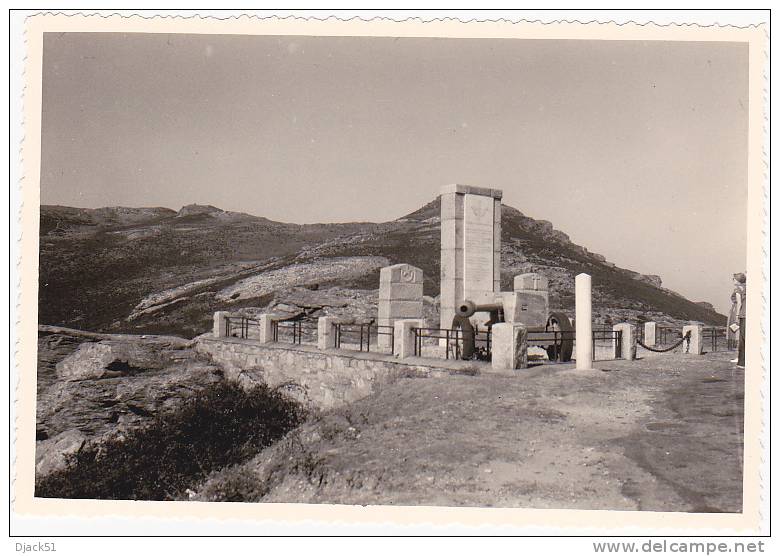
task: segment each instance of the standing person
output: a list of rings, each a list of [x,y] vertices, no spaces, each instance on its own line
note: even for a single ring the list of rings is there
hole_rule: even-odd
[[[731,295],[731,306],[727,321],[727,338],[728,350],[738,346],[738,334],[739,318],[738,316],[739,312],[737,291],[735,289]],[[731,362],[736,363],[738,359],[735,359]],[[735,287],[736,289],[736,280],[735,282]]]
[[[738,351],[737,366],[741,368],[745,367],[745,319],[746,297],[746,275],[743,273],[734,274],[735,289],[733,295],[736,299],[737,311],[738,338]]]

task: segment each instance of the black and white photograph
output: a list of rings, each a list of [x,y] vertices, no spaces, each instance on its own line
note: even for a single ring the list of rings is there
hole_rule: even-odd
[[[34,377],[34,499],[39,500],[114,500],[218,503],[669,512],[683,514],[746,514],[746,381],[761,379],[761,299],[764,277],[749,261],[750,191],[754,91],[750,76],[754,44],[738,38],[649,39],[623,31],[616,39],[357,33],[253,33],[113,30],[47,30],[41,34],[39,162],[36,243],[23,257],[37,257],[35,366],[19,371]]]

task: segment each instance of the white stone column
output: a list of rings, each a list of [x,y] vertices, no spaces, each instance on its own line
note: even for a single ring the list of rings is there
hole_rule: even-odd
[[[261,314],[259,317],[259,342],[264,343],[269,343],[273,342],[273,324],[276,316],[272,314]]]
[[[335,328],[336,317],[318,317],[318,328],[317,345],[319,349],[326,349],[335,348],[336,341]]]
[[[654,347],[656,344],[656,336],[657,324],[654,322],[646,322],[644,325],[644,344],[650,347]]]
[[[393,352],[394,356],[401,358],[405,358],[414,356],[415,344],[415,339],[414,328],[424,328],[424,319],[399,319],[394,322],[394,341]]]
[[[589,274],[581,273],[575,277],[575,316],[576,368],[579,370],[587,370],[592,369],[593,356],[592,313],[591,278]]]
[[[687,353],[699,355],[703,354],[703,325],[700,323],[695,323],[684,326],[682,330],[683,339],[687,333],[690,332],[690,342],[684,340],[682,345],[683,349],[683,353]]]
[[[491,333],[491,367],[496,370],[501,369],[518,369],[527,368],[528,364],[527,349],[527,329],[524,325],[508,323],[499,323],[492,326]]]
[[[218,338],[227,336],[227,324],[226,317],[231,316],[231,313],[227,311],[216,311],[213,316],[213,336]]]
[[[621,332],[620,352],[618,353],[618,349],[617,338],[613,339],[613,351],[615,358],[621,358],[627,360],[633,360],[636,358],[637,338],[634,325],[627,323],[620,323],[613,326],[613,332]]]

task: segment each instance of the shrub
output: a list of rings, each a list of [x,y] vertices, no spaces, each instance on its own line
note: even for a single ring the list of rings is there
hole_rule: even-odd
[[[201,489],[198,493],[198,499],[204,501],[227,502],[258,502],[267,492],[267,486],[261,478],[245,465],[236,465],[223,469],[208,479],[205,485],[201,485]]]
[[[125,499],[142,500],[166,500],[182,498],[186,489],[200,481],[213,471],[244,461],[280,438],[305,419],[301,406],[263,385],[246,390],[234,382],[223,381],[196,394],[175,410],[161,414],[148,426],[128,433],[122,438],[118,436],[98,444],[87,445],[79,452],[70,456],[67,468],[42,478],[36,485],[36,496],[51,498]]]

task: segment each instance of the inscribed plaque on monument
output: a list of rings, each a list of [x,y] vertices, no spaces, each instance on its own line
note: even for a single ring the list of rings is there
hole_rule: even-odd
[[[464,292],[467,299],[471,292],[493,292],[493,253],[494,201],[492,197],[467,194],[464,200]]]

